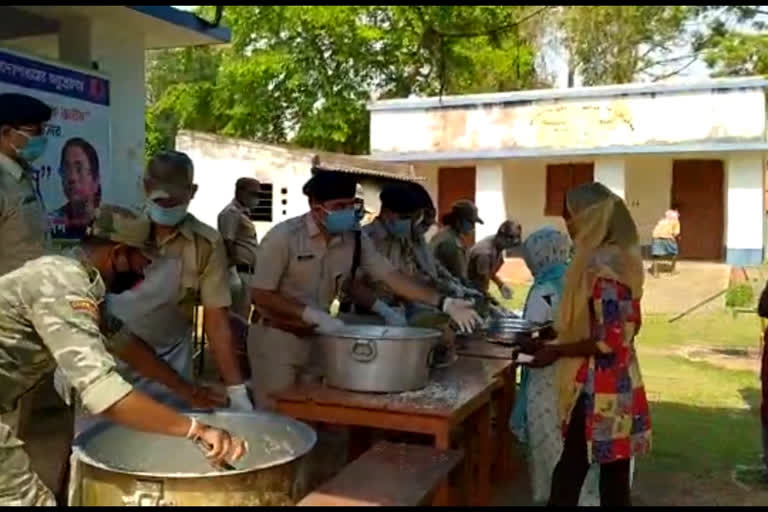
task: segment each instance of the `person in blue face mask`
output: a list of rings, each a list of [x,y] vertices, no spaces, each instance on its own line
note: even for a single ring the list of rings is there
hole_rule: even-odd
[[[368,235],[360,231],[355,203],[356,180],[353,174],[315,167],[312,176],[302,190],[308,196],[310,211],[303,215],[286,220],[274,226],[266,235],[259,246],[258,263],[253,279],[251,294],[261,317],[259,324],[251,327],[248,346],[254,388],[261,404],[267,407],[272,405],[269,395],[301,382],[317,381],[322,374],[322,355],[312,337],[315,331],[332,332],[344,328],[344,322],[330,313],[331,305],[346,284],[354,281],[358,272],[383,283],[404,300],[419,302],[436,307],[449,316],[462,329],[472,329],[480,320],[471,303],[442,295],[436,290],[423,285],[396,269],[375,247]]]
[[[146,330],[145,342],[186,381],[192,381],[192,348],[193,316],[197,306],[203,306],[204,329],[220,374],[226,385],[229,408],[248,411],[253,409],[234,348],[228,310],[232,302],[229,284],[229,266],[224,241],[216,230],[200,221],[187,210],[196,190],[193,162],[185,153],[169,151],[155,155],[148,164],[142,181],[146,199],[145,214],[152,223],[151,243],[160,256],[180,262],[178,271],[166,280],[171,297],[153,312],[155,322],[164,326],[163,330]],[[131,366],[136,369],[148,355],[136,343],[133,351],[123,350],[132,353],[136,359]],[[151,392],[155,391],[155,383],[139,376],[133,376],[134,384]],[[158,392],[155,397],[169,402],[175,398]],[[135,325],[137,330],[145,326]]]
[[[381,207],[379,214],[373,221],[361,229],[369,237],[378,251],[397,269],[407,275],[412,276],[417,272],[415,260],[411,257],[410,238],[416,215],[419,209],[419,203],[407,183],[392,183],[384,186],[380,194]],[[351,300],[354,304],[348,309],[358,314],[368,314],[372,312],[383,318],[386,324],[403,326],[407,323],[403,312],[405,304],[381,282],[373,279],[368,275],[360,273],[354,283],[350,283]]]
[[[0,95],[0,241],[0,276],[21,266],[26,262],[43,255],[51,248],[46,215],[36,184],[36,174],[31,164],[41,156],[45,150],[47,143],[43,125],[51,119],[52,109],[44,103],[30,96],[9,93]]]

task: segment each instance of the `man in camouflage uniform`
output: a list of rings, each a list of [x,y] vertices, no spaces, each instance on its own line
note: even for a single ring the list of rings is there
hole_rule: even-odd
[[[32,260],[20,268],[0,277],[0,414],[12,410],[20,398],[58,365],[84,405],[93,413],[103,415],[130,428],[173,436],[204,439],[214,448],[209,455],[216,460],[237,460],[246,450],[244,442],[223,431],[209,427],[183,416],[137,392],[116,372],[115,362],[104,346],[101,329],[120,337],[122,331],[119,321],[102,315],[101,306],[106,288],[118,292],[138,280],[149,261],[142,253],[149,233],[149,223],[118,208],[104,206],[82,246],[65,256],[45,256]],[[0,506],[55,506],[55,498],[30,467],[30,462],[21,442],[6,423],[0,422]]]

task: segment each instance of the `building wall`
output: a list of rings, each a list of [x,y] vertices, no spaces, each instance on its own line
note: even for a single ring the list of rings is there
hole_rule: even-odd
[[[522,101],[446,108],[416,108],[405,110],[372,110],[371,115],[371,153],[380,153],[489,151],[513,148],[517,150],[536,149],[584,149],[617,146],[638,146],[706,142],[763,141],[765,134],[765,95],[761,88],[711,90],[588,98]]]
[[[541,227],[549,225],[565,230],[562,218],[544,215],[546,191],[546,166],[550,164],[592,161],[595,167],[595,180],[603,183],[624,198],[637,224],[641,245],[650,245],[653,228],[669,206],[671,199],[673,162],[677,159],[702,158],[723,160],[726,173],[724,212],[726,226],[723,243],[727,248],[727,262],[734,264],[753,264],[761,262],[763,256],[764,236],[764,206],[763,202],[764,158],[763,153],[734,153],[730,154],[704,154],[630,155],[615,157],[533,159],[462,161],[461,166],[477,166],[477,188],[476,201],[480,214],[487,224],[477,226],[478,238],[494,233],[501,221],[511,217],[522,224],[524,236]],[[437,200],[437,168],[458,165],[452,161],[446,164],[435,162],[415,165],[416,173],[427,178],[427,187]],[[686,222],[695,222],[695,219],[681,219],[684,233]]]
[[[216,228],[218,213],[234,198],[234,186],[238,178],[249,176],[273,185],[273,201],[272,222],[254,222],[259,238],[263,237],[273,224],[308,211],[307,200],[302,191],[302,186],[310,176],[311,158],[298,156],[281,148],[236,141],[229,139],[225,142],[218,138],[204,134],[182,133],[176,137],[176,149],[187,153],[195,164],[195,181],[198,185],[198,191],[190,206],[190,211],[201,220]]]
[[[727,190],[726,244],[727,250],[727,261],[732,264],[754,264],[761,263],[763,259],[764,199],[764,173],[765,159],[763,153],[743,153],[730,155],[725,163]]]

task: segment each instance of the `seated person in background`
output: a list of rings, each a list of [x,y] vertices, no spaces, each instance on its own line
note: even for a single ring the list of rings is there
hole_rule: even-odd
[[[671,263],[670,272],[674,274],[675,270],[676,261],[679,250],[678,245],[678,240],[680,233],[679,212],[673,207],[665,212],[664,217],[658,221],[653,231],[652,238],[652,254],[653,260],[651,271],[654,277],[658,277],[658,260],[663,259],[670,259]]]

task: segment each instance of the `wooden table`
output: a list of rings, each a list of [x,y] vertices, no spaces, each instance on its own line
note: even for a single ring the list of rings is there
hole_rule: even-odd
[[[493,453],[495,454],[492,475],[495,481],[503,480],[509,481],[513,478],[514,468],[512,461],[512,454],[513,438],[508,426],[508,420],[514,405],[516,389],[517,366],[512,361],[512,351],[510,347],[487,342],[483,337],[457,339],[457,353],[463,357],[507,361],[511,363],[504,367],[499,374],[502,384],[500,388],[494,391],[492,398],[497,416],[495,424]]]
[[[272,395],[278,412],[304,421],[427,434],[433,437],[435,447],[442,450],[451,450],[451,433],[461,424],[465,429],[464,464],[464,478],[470,504],[479,506],[488,505],[490,497],[491,432],[490,425],[490,404],[493,393],[502,387],[499,376],[511,365],[511,361],[460,357],[454,365],[434,371],[429,385],[422,390],[404,393],[380,394],[351,392],[323,386],[301,384]],[[434,504],[445,505],[455,503],[450,487],[445,482],[439,490]]]

